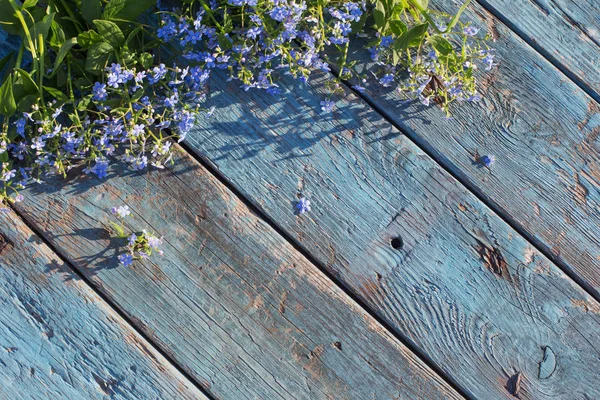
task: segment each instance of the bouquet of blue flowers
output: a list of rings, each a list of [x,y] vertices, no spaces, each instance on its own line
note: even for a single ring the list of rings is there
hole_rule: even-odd
[[[276,96],[280,91],[278,80],[285,74],[306,82],[312,73],[319,70],[331,72],[331,94],[335,94],[341,80],[352,82],[355,90],[363,91],[366,79],[373,79],[383,86],[394,86],[404,97],[439,106],[448,112],[451,103],[459,101],[477,101],[480,97],[476,90],[475,73],[478,63],[487,70],[494,65],[493,53],[478,29],[458,20],[466,4],[454,16],[430,10],[427,0],[377,0],[360,2],[339,0],[190,0],[167,4],[149,0],[0,0],[0,24],[8,33],[20,36],[20,49],[0,59],[0,69],[3,73],[0,96],[0,199],[22,200],[19,191],[32,182],[40,181],[45,174],[63,174],[80,165],[83,172],[104,178],[111,162],[119,159],[138,171],[149,166],[160,168],[171,161],[172,143],[184,140],[199,114],[211,115],[213,110],[207,100],[207,87],[213,70],[224,70],[220,75],[239,82],[243,90],[260,89]],[[364,48],[370,66],[367,72],[356,67],[362,60],[351,60],[348,53],[352,45]],[[321,104],[324,111],[332,111],[333,101],[325,98]]]

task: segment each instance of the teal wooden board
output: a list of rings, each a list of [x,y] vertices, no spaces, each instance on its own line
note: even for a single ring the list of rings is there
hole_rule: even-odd
[[[481,4],[500,18],[503,22],[559,68],[598,101],[600,101],[600,3],[596,0],[534,0],[526,1],[504,0],[476,0]]]
[[[396,93],[377,84],[370,84],[364,96],[376,110],[399,127],[414,141],[523,234],[540,248],[598,299],[600,295],[600,144],[600,108],[597,103],[534,50],[478,5],[473,4],[462,19],[475,21],[473,25],[493,31],[497,39],[494,45],[500,64],[490,73],[481,73],[480,89],[485,98],[477,105],[465,104],[454,108],[453,120],[447,120],[442,111],[435,107],[425,108],[419,104],[402,104]],[[497,161],[491,169],[483,168],[478,158],[486,154],[495,155]],[[447,6],[446,10],[454,11],[455,7]],[[366,59],[368,54],[358,53]]]
[[[456,399],[461,398],[438,376],[303,257],[288,243],[209,173],[188,155],[180,155],[173,169],[142,174],[134,173],[117,176],[113,170],[104,182],[90,177],[71,180],[67,186],[61,178],[49,180],[48,185],[32,186],[25,193],[26,201],[18,204],[18,210],[68,259],[162,349],[212,395],[218,399],[341,398],[377,399],[406,398]],[[110,219],[110,207],[128,204],[133,214],[127,224],[135,230],[148,229],[165,236],[165,255],[127,268],[118,265],[116,258],[119,242],[109,237],[104,229]]]
[[[473,398],[510,398],[514,378],[521,372],[521,397],[526,398],[599,398],[600,376],[595,372],[598,359],[598,303],[396,129],[354,95],[346,91],[332,114],[322,114],[319,103],[325,96],[322,76],[307,86],[284,81],[285,96],[278,99],[256,90],[245,93],[232,83],[213,79],[211,104],[217,107],[211,120],[201,119],[186,144],[220,173],[343,284],[389,324],[397,334],[413,344]],[[295,217],[292,207],[300,192],[311,200],[312,212]],[[545,347],[556,355],[554,369],[543,363]],[[399,250],[392,248],[391,240],[399,236],[405,245]],[[547,376],[547,368],[556,372]]]
[[[97,295],[13,213],[0,212],[0,398],[5,399],[170,399],[207,399],[194,385],[186,379]]]

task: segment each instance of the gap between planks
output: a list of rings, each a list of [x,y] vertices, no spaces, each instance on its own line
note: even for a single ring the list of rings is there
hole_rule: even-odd
[[[435,152],[418,134],[414,134],[409,130],[403,128],[393,120],[383,108],[359,91],[353,88],[351,83],[346,80],[341,80],[342,84],[368,105],[374,111],[408,138],[416,146],[430,157],[446,172],[454,178],[479,200],[493,211],[505,222],[520,235],[524,238],[536,249],[550,260],[589,295],[600,303],[600,296],[593,287],[570,268],[565,261],[554,255],[550,249],[539,239],[530,233],[503,208],[487,196],[474,184],[462,175],[454,172],[441,158],[436,156]],[[544,50],[533,45],[522,35],[505,22],[504,18],[498,15],[496,10],[491,11],[482,3],[482,7],[525,42],[580,88],[596,101],[600,103],[600,95],[596,94],[590,87],[556,61],[556,63],[547,57]],[[330,75],[336,77],[340,69],[332,65]],[[485,0],[476,0],[480,3]]]
[[[417,347],[409,338],[400,335],[382,318],[366,304],[349,288],[341,282],[320,262],[294,238],[288,233],[271,218],[249,199],[245,197],[239,189],[231,182],[219,170],[209,159],[192,150],[185,141],[178,144],[185,150],[186,154],[198,162],[223,185],[235,195],[248,209],[269,226],[314,266],[347,296],[376,321],[393,337],[405,346],[431,369],[435,373],[440,377],[461,396],[467,399],[471,398],[463,388],[453,379],[449,376],[428,356]]]
[[[385,120],[401,132],[417,147],[432,159],[446,172],[455,179],[480,201],[488,207],[494,212],[506,223],[533,246],[537,250],[550,260],[563,272],[589,295],[600,303],[600,297],[587,281],[585,281],[570,269],[566,263],[552,253],[548,247],[532,234],[528,233],[507,211],[487,196],[475,185],[471,183],[461,175],[453,172],[446,164],[443,159],[438,158],[428,145],[416,135],[408,130],[404,129],[390,118],[384,109],[373,102],[369,98],[353,88],[351,84],[345,80],[341,82],[358,97],[362,99],[370,107]],[[332,73],[336,72],[337,68],[332,67]]]
[[[600,104],[600,94],[597,92],[584,80],[562,63],[542,46],[538,44],[535,40],[520,29],[493,6],[485,0],[475,0],[481,6],[495,18],[504,25],[511,31],[545,59],[594,100]]]
[[[207,392],[205,388],[176,362],[175,362],[171,356],[160,347],[155,344],[151,337],[138,327],[134,321],[119,307],[100,291],[97,288],[89,279],[76,268],[71,263],[68,259],[61,254],[51,242],[44,237],[34,224],[30,223],[13,205],[9,203],[9,207],[20,220],[40,239],[42,243],[50,249],[72,272],[79,279],[111,309],[124,320],[125,323],[143,339],[173,367],[177,371],[206,397],[211,400],[217,400],[214,396]]]

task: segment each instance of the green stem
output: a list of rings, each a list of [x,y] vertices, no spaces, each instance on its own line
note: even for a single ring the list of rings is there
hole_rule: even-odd
[[[442,33],[428,13],[426,8],[425,8],[420,4],[418,0],[409,0],[410,4],[414,6],[423,16],[426,20],[434,29],[437,33]]]

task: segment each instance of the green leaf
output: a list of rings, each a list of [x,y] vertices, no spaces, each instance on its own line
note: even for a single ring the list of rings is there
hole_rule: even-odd
[[[376,2],[375,10],[374,8],[373,13],[373,15],[377,29],[380,31],[384,29],[386,21],[386,16],[385,7],[384,3],[380,0]]]
[[[25,93],[29,94],[33,94],[37,93],[39,89],[38,88],[37,84],[34,82],[29,73],[19,68],[14,68],[14,69],[19,75],[22,81]]]
[[[232,46],[231,39],[222,34],[218,34],[217,37],[218,42],[221,47],[226,50],[228,50],[232,48]]]
[[[448,55],[454,50],[452,44],[446,39],[439,35],[435,35],[428,38],[427,40],[439,54],[444,55]]]
[[[90,71],[97,72],[101,71],[105,66],[109,58],[114,51],[114,48],[107,42],[100,42],[94,44],[89,48],[85,66],[86,70]]]
[[[43,39],[45,40],[46,39],[50,29],[55,13],[51,13],[43,17],[42,21],[38,21],[35,25],[35,39],[41,34]]]
[[[24,96],[18,103],[17,107],[17,111],[23,112],[27,112],[31,110],[32,106],[37,103],[39,99],[39,95],[35,94],[29,94],[31,95]]]
[[[153,61],[153,57],[150,53],[144,52],[139,57],[139,61],[142,66],[146,69],[149,69],[152,65]]]
[[[54,50],[59,49],[62,44],[63,44],[65,40],[65,36],[64,31],[60,25],[55,21],[52,21],[51,28],[51,33],[49,43],[50,41],[50,45]]]
[[[6,55],[0,60],[0,74],[4,69],[5,67],[14,55],[14,51],[13,51],[11,52],[10,52]]]
[[[111,44],[113,48],[118,48],[124,43],[125,39],[124,35],[120,28],[114,23],[110,21],[102,20],[94,20],[94,23],[97,28],[98,33],[103,40]]]
[[[151,9],[152,7],[156,5],[156,0],[110,0],[106,6],[102,18],[105,19],[117,19],[133,21],[144,12]]]
[[[390,21],[390,28],[393,33],[397,36],[401,36],[403,33],[407,31],[407,27],[401,20]]]
[[[77,40],[78,44],[84,48],[87,48],[96,43],[103,42],[102,38],[97,32],[93,30],[91,30],[84,32],[80,33],[77,37]]]
[[[68,99],[66,95],[61,91],[55,88],[43,86],[44,90],[49,94],[56,99],[61,102],[66,102]]]
[[[13,81],[12,76],[9,76],[4,83],[0,88],[0,114],[4,115],[7,119],[8,118],[13,115],[16,110],[16,105],[13,93]]]
[[[15,11],[8,0],[0,0],[0,26],[2,26],[2,29],[8,33],[14,35],[18,35],[22,30],[21,25],[15,14]]]
[[[83,0],[81,7],[81,12],[84,19],[87,23],[91,25],[93,21],[102,17],[102,7],[101,0]]]
[[[70,50],[73,46],[77,44],[77,38],[73,37],[75,38],[71,38],[63,43],[58,53],[57,54],[53,70],[51,76],[54,76],[59,69],[61,63],[66,55]]]
[[[77,110],[82,111],[86,110],[88,107],[91,101],[92,97],[92,95],[88,95],[84,97],[77,103]]]
[[[413,0],[414,2],[419,3],[419,4],[423,9],[427,9],[428,8],[429,0]]]
[[[37,5],[38,1],[39,0],[26,0],[23,2],[22,9],[24,9],[31,8]]]
[[[142,31],[143,27],[142,25],[139,25],[130,32],[126,40],[125,44],[127,45],[135,38],[138,33]]]
[[[428,29],[429,23],[424,23],[415,26],[406,32],[396,39],[394,44],[394,48],[399,51],[405,50],[410,47],[415,47],[419,45]]]

